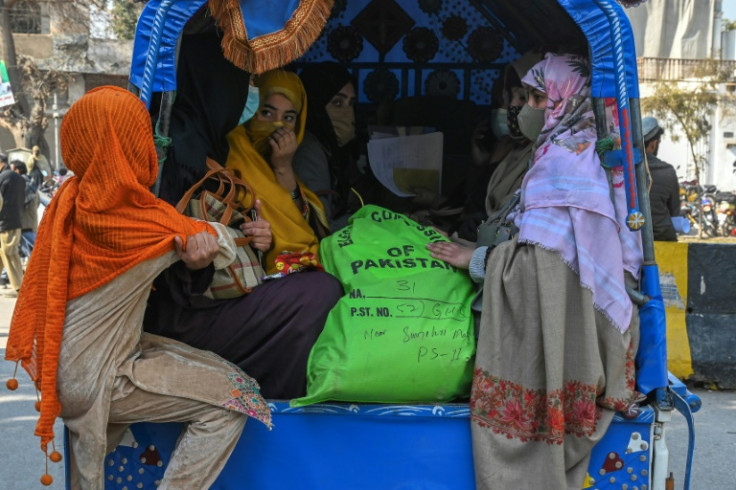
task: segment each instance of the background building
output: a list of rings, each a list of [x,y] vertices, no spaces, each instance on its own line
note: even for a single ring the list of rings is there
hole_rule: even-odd
[[[637,52],[642,98],[653,95],[654,83],[663,80],[677,82],[684,88],[692,88],[701,82],[698,73],[710,60],[716,60],[730,75],[727,81],[718,85],[716,91],[722,95],[736,93],[736,31],[730,29],[723,15],[724,2],[736,12],[736,0],[648,0],[637,7],[626,10],[634,31]],[[709,120],[711,127],[710,134],[696,145],[696,154],[704,156],[707,163],[700,179],[702,184],[716,184],[721,190],[736,190],[736,177],[734,163],[736,159],[736,110],[721,103],[714,110]],[[672,131],[664,135],[659,156],[676,167],[681,181],[694,179],[693,161],[686,140],[672,141]]]
[[[83,2],[22,0],[14,4],[10,12],[10,26],[17,56],[30,56],[41,70],[56,70],[70,74],[69,88],[62,93],[55,93],[60,110],[56,113],[62,114],[67,106],[95,86],[110,84],[126,87],[133,42],[114,39],[106,25],[106,17]],[[53,99],[48,101],[48,126],[44,135],[50,147],[50,159],[56,167],[55,156],[56,125],[52,116]],[[9,131],[0,127],[0,148],[4,150],[17,146]],[[0,37],[0,52],[5,52],[2,37]]]

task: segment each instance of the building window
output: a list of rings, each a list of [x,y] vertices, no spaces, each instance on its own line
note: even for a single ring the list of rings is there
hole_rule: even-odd
[[[25,1],[20,1],[12,7],[9,14],[10,22],[10,28],[13,33],[41,34],[41,6],[39,2]]]

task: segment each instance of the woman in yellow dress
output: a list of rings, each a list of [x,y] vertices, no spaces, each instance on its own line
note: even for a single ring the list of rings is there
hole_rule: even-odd
[[[271,166],[272,158],[282,156],[283,152],[265,151],[272,131],[255,140],[268,157],[264,158],[254,147],[251,135],[257,134],[254,116],[253,127],[241,125],[266,98],[273,85],[269,81],[282,79],[271,74],[262,75],[258,82],[263,97],[259,97],[255,87],[249,89],[250,74],[240,70],[222,57],[219,37],[211,33],[184,34],[177,69],[177,96],[171,112],[171,145],[164,165],[160,191],[162,198],[176,204],[188,189],[206,174],[205,160],[209,158],[240,173],[254,191],[261,204],[258,219],[245,225],[270,224],[270,228],[262,229],[264,245],[256,248],[264,252],[267,275],[278,278],[265,280],[248,294],[232,299],[214,300],[204,296],[214,274],[212,266],[195,272],[176,263],[156,279],[146,310],[145,331],[176,339],[198,348],[211,351],[236,364],[259,382],[262,394],[268,398],[287,399],[304,395],[306,388],[306,366],[310,350],[322,330],[329,311],[344,293],[339,281],[328,273],[317,270],[318,238],[310,224],[321,212],[316,196],[301,185],[296,201],[289,194],[296,188],[297,180],[285,187],[279,183]],[[278,82],[278,92],[289,94],[294,112],[260,107],[255,110],[259,123],[284,126],[272,139],[290,137],[294,143],[300,140],[306,108],[303,89],[296,75],[285,75],[286,83]],[[246,229],[256,242],[258,229]],[[209,60],[206,74],[202,70],[202,59]],[[296,274],[284,274],[295,270],[303,271]]]
[[[229,152],[226,167],[232,169],[254,189],[257,197],[262,203],[262,217],[271,224],[273,245],[266,254],[265,267],[267,274],[284,275],[308,267],[319,267],[318,258],[319,240],[329,232],[323,205],[317,196],[302,184],[296,176],[292,166],[293,157],[304,136],[307,111],[306,93],[299,77],[294,73],[281,70],[272,70],[258,77],[256,84],[259,88],[260,104],[254,117],[228,134]]]

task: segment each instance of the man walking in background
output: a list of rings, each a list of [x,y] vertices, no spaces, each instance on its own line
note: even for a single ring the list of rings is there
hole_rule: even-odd
[[[651,187],[649,192],[654,240],[665,241],[677,241],[677,235],[671,218],[680,216],[680,207],[679,184],[676,172],[673,166],[661,160],[657,156],[663,130],[658,123],[657,119],[653,117],[645,117],[642,121],[642,127],[645,151],[651,179]]]
[[[26,164],[21,161],[17,160],[10,163],[11,169],[23,177],[25,182],[25,192],[24,207],[21,216],[21,221],[22,237],[20,247],[21,258],[27,261],[30,257],[30,253],[35,243],[37,229],[38,227],[38,208],[40,201],[36,184],[28,174]]]
[[[8,164],[7,154],[0,154],[0,193],[3,199],[3,205],[0,211],[0,259],[7,272],[10,283],[13,288],[11,292],[5,294],[6,297],[17,297],[23,277],[23,270],[19,253],[19,247],[21,239],[21,216],[23,211],[25,198],[25,180],[17,173],[11,170]]]

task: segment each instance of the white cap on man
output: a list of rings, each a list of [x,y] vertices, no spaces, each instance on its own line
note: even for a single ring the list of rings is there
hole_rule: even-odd
[[[642,126],[643,140],[645,144],[661,135],[664,131],[660,126],[657,119],[651,116],[647,116],[642,119]]]

